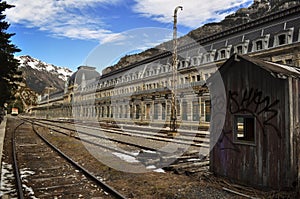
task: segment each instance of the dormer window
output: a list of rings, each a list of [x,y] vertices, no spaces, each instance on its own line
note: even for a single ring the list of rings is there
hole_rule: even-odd
[[[270,35],[269,34],[261,37],[260,37],[253,41],[252,53],[253,52],[263,50],[268,48],[269,44],[269,39]]]
[[[237,53],[239,54],[243,54],[242,46],[238,46],[237,49]]]
[[[240,43],[235,46],[234,47],[234,53],[241,54],[247,54],[248,52],[249,40],[246,40]]]
[[[215,53],[216,55],[216,50],[214,50],[207,52],[204,56],[203,63],[208,63],[214,61]]]
[[[230,53],[232,46],[230,45],[228,46],[223,48],[219,50],[218,51],[218,60],[222,59],[226,59],[230,57]]]
[[[226,57],[226,51],[225,50],[221,50],[220,53],[220,58],[223,59]]]
[[[178,69],[185,68],[188,66],[188,62],[185,60],[181,60],[183,61],[178,62]]]
[[[199,61],[198,57],[193,57],[191,60],[191,65],[194,66],[195,66],[199,65]]]
[[[256,41],[256,50],[258,51],[263,49],[263,47],[262,40],[258,40],[260,41]]]
[[[274,45],[273,45],[274,47],[287,44],[291,44],[292,43],[293,33],[294,29],[292,28],[285,30],[284,31],[279,33],[274,36]]]
[[[278,37],[278,45],[282,45],[286,44],[287,40],[286,39],[286,35],[284,34],[280,35]]]
[[[211,56],[212,55],[208,54],[206,56],[206,62],[210,62],[211,60]]]

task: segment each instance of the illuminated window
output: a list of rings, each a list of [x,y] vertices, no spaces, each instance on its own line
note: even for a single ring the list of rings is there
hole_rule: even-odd
[[[254,143],[255,139],[255,118],[251,115],[235,115],[234,118],[234,127],[235,141],[237,142]]]

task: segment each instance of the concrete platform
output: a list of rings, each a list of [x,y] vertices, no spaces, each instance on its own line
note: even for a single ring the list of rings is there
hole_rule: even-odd
[[[3,144],[4,140],[5,132],[7,117],[4,117],[4,119],[1,123],[0,126],[0,168],[1,170],[2,162],[2,158]]]

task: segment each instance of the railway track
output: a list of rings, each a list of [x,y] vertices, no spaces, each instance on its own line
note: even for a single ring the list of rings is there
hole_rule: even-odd
[[[28,121],[33,121],[45,124],[51,124],[51,126],[55,126],[65,130],[76,131],[78,132],[81,128],[88,130],[95,130],[102,131],[109,134],[116,134],[126,136],[143,138],[144,139],[159,141],[176,143],[179,144],[192,146],[196,147],[209,148],[209,132],[205,131],[179,131],[180,136],[175,139],[171,138],[167,135],[167,130],[162,130],[159,128],[151,127],[135,126],[123,124],[118,125],[114,124],[109,124],[102,122],[95,124],[91,123],[83,124],[85,123],[76,124],[77,129],[65,126],[65,124],[73,124],[72,122],[68,122],[54,120],[38,119],[31,119]],[[80,131],[81,134],[87,134],[86,131]],[[100,128],[99,126],[100,123]]]
[[[33,125],[27,122],[21,122],[15,129],[12,137],[15,174],[17,184],[18,198],[90,198],[126,198],[124,196],[105,183],[74,161],[61,151],[49,142],[35,129]]]
[[[182,156],[178,157],[172,153],[168,154],[164,151],[159,151],[159,147],[154,147],[153,141],[157,141],[162,142],[165,144],[168,142],[174,142],[174,140],[167,137],[156,137],[156,134],[146,131],[138,132],[138,130],[133,130],[131,129],[127,130],[115,128],[111,129],[108,127],[105,128],[101,127],[101,128],[79,125],[82,130],[72,127],[68,126],[63,122],[55,122],[47,120],[25,120],[33,122],[37,125],[43,126],[49,128],[52,132],[62,133],[68,136],[72,134],[76,138],[80,140],[97,146],[120,154],[124,154],[129,156],[133,156],[133,151],[139,151],[144,150],[136,156],[132,158],[137,158],[140,162],[144,163],[146,167],[152,164],[158,164],[154,166],[159,167],[161,162],[162,157],[167,160],[171,159],[175,160],[172,164],[165,167],[166,170],[170,170],[179,173],[192,173],[200,171],[207,169],[208,163],[208,157],[199,157],[199,148],[202,147],[201,143],[191,143],[192,140],[187,141],[183,140],[176,140],[178,145],[191,145],[194,147],[193,150],[186,151]],[[130,138],[134,137],[138,137],[139,139],[150,140],[150,144],[145,144],[148,142],[140,141],[139,143],[135,142],[130,142],[127,140],[125,141],[117,137],[109,136],[102,136],[97,133],[98,130],[104,131],[107,133],[124,137]],[[128,145],[131,147],[131,151],[121,150],[118,148],[112,147],[109,145],[101,144],[103,143],[95,140],[96,139],[107,140],[107,139],[115,143],[124,145]],[[87,129],[94,130],[88,133],[86,131]],[[79,131],[80,136],[74,132]],[[71,125],[68,121],[67,125]],[[144,132],[147,135],[143,135]]]
[[[12,151],[6,149],[11,148],[11,140],[16,144],[16,150],[22,154],[16,153],[16,159],[19,161],[18,166],[19,175],[21,175],[20,181],[24,184],[18,186],[24,191],[24,198],[112,198],[108,191],[101,186],[97,188],[96,182],[85,180],[90,178],[82,175],[80,167],[71,169],[73,165],[65,166],[60,166],[69,164],[69,160],[64,163],[65,159],[59,156],[57,161],[55,157],[51,158],[55,151],[52,152],[36,146],[47,145],[35,133],[31,124],[27,121],[23,123],[15,117],[9,119],[7,129],[4,156],[5,166],[12,174],[11,164],[12,166]],[[65,134],[52,132],[46,128],[52,126],[49,124],[44,127],[36,125],[34,127],[38,133],[71,157],[78,163],[84,166],[87,170],[92,171],[95,176],[105,182],[122,191],[128,198],[214,198],[223,194],[230,198],[227,193],[216,189],[214,185],[206,184],[200,179],[207,179],[210,174],[205,171],[189,177],[185,175],[174,175],[169,172],[162,174],[153,172],[137,174],[133,174],[129,172],[124,172],[112,169],[101,163],[91,156],[82,143],[82,141],[76,140],[65,131]],[[8,189],[9,186],[1,187],[0,194],[4,198],[22,198],[15,195],[15,189]],[[183,164],[172,165],[174,169],[187,168],[190,163],[190,156],[186,154],[177,159]],[[13,130],[20,124],[16,131],[16,137],[12,138]],[[203,162],[195,162],[195,165],[202,168]],[[89,190],[89,186],[91,188],[88,193],[82,192],[82,189]],[[78,181],[73,180],[67,181],[72,178],[76,178]],[[206,177],[198,179],[199,175]],[[26,158],[29,162],[23,161]],[[42,155],[38,154],[42,151]],[[45,161],[45,165],[41,164]],[[72,189],[76,186],[76,190]],[[95,190],[100,192],[92,192]]]

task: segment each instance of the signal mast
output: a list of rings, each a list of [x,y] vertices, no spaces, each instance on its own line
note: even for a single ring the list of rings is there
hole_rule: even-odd
[[[170,132],[172,135],[177,132],[177,114],[176,97],[176,93],[177,73],[177,67],[178,63],[177,52],[177,13],[179,9],[183,10],[183,7],[181,6],[177,6],[174,11],[174,16],[173,35],[173,47],[172,66],[172,76],[171,89],[172,87],[171,94],[171,108],[170,127]]]

